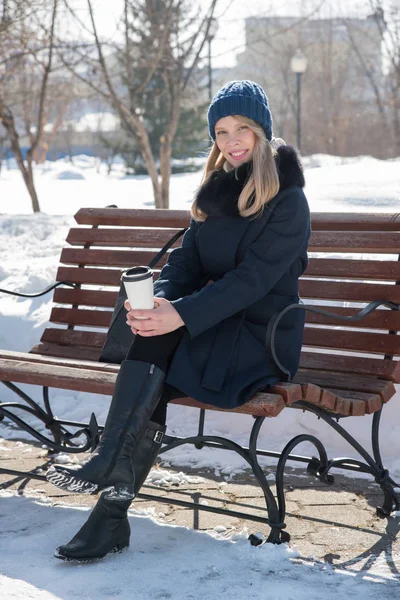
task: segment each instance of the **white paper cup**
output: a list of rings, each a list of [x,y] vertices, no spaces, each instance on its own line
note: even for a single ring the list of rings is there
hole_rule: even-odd
[[[123,281],[131,309],[154,309],[153,272],[151,268],[144,266],[139,266],[137,267],[133,267],[124,272],[121,277],[121,281]],[[136,318],[146,319],[146,317],[138,317]]]

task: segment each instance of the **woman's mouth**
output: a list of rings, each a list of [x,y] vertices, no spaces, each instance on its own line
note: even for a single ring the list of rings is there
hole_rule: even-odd
[[[247,154],[248,150],[243,150],[245,151],[241,151],[231,152],[230,155],[234,160],[240,160]]]

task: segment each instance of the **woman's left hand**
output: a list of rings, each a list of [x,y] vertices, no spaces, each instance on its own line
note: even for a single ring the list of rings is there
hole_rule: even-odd
[[[156,297],[154,300],[155,309],[132,309],[126,299],[124,306],[129,311],[127,315],[127,323],[134,334],[138,334],[144,337],[151,337],[165,334],[175,330],[184,325],[184,323],[179,314],[168,300]],[[136,317],[142,317],[139,319]]]

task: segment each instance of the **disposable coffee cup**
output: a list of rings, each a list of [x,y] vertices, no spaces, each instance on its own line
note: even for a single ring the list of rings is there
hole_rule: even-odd
[[[132,309],[154,309],[153,272],[151,268],[144,266],[139,266],[137,267],[133,267],[124,272],[121,277],[121,280],[124,284],[128,300]],[[144,319],[147,317],[136,317]]]

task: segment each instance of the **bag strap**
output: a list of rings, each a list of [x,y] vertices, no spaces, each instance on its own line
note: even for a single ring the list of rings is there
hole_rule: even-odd
[[[56,283],[49,286],[41,292],[33,293],[26,293],[18,292],[11,290],[4,289],[0,289],[0,293],[8,294],[19,297],[30,298],[34,298],[39,297],[62,285],[68,286],[69,287],[76,288],[78,284],[67,281],[62,281]]]
[[[189,229],[187,228],[183,228],[185,229],[182,229],[171,237],[171,238],[157,254],[150,262],[148,265],[149,268],[154,268],[159,261],[168,250],[175,242],[180,237]]]

